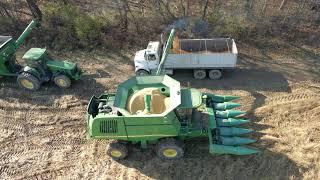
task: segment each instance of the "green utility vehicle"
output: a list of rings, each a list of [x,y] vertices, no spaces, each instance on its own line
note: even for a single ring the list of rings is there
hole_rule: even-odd
[[[245,112],[234,110],[230,110],[241,105],[236,103],[228,102],[238,98],[234,96],[223,96],[207,93],[202,93],[195,89],[181,89],[179,82],[168,76],[163,74],[163,65],[173,40],[174,32],[174,28],[170,34],[157,70],[156,75],[146,76],[136,76],[129,79],[119,85],[116,93],[107,93],[103,94],[98,97],[93,96],[90,101],[87,110],[87,130],[90,138],[99,139],[112,139],[117,140],[110,144],[107,151],[108,154],[115,159],[121,159],[126,157],[128,153],[126,142],[140,144],[142,148],[146,148],[151,144],[156,144],[157,155],[163,159],[177,159],[183,156],[184,152],[183,147],[183,141],[189,139],[196,138],[207,137],[209,141],[209,152],[215,154],[224,154],[245,155],[257,153],[259,151],[243,146],[255,142],[255,140],[243,137],[237,137],[252,132],[252,130],[234,127],[248,122],[248,120],[237,118]]]
[[[126,157],[128,152],[126,142],[139,143],[142,148],[147,148],[149,144],[156,144],[157,155],[161,158],[166,159],[176,159],[182,157],[184,153],[183,146],[183,140],[194,138],[207,137],[209,141],[209,152],[215,154],[227,154],[244,155],[256,153],[256,150],[241,145],[249,144],[255,142],[255,140],[243,137],[237,137],[252,132],[252,130],[234,127],[248,122],[248,120],[242,119],[238,119],[238,116],[244,114],[244,112],[232,109],[241,105],[230,101],[238,98],[234,96],[223,96],[207,93],[202,93],[195,89],[181,89],[179,82],[166,75],[164,76],[136,76],[124,82],[118,86],[117,93],[106,93],[98,97],[93,96],[88,104],[87,115],[88,133],[91,138],[98,139],[114,139],[119,141],[111,143],[107,151],[108,155],[116,159],[120,159]]]
[[[48,82],[52,80],[58,86],[62,88],[68,88],[71,84],[71,80],[79,80],[81,77],[81,71],[76,64],[66,61],[57,61],[51,58],[47,53],[46,49],[35,48],[31,48],[23,57],[26,63],[26,67],[23,67],[16,62],[16,51],[21,45],[32,30],[34,28],[40,24],[36,19],[31,22],[17,40],[15,40],[10,36],[0,36],[0,76],[17,76],[17,81],[20,87],[24,88],[28,90],[36,90],[40,88],[41,83]]]

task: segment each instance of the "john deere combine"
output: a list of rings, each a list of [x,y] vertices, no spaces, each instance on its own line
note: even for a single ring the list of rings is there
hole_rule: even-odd
[[[40,88],[41,83],[45,82],[54,81],[56,85],[62,88],[68,88],[71,84],[71,80],[79,80],[81,76],[81,71],[77,67],[75,63],[64,61],[57,61],[51,58],[46,51],[46,49],[34,48],[30,49],[23,57],[27,65],[24,67],[16,63],[16,57],[15,55],[16,51],[21,45],[32,30],[34,28],[39,24],[39,20],[33,20],[24,31],[16,41],[10,36],[0,36],[0,76],[17,76],[17,81],[20,87],[30,90],[36,90]]]
[[[156,144],[156,151],[158,156],[163,159],[176,159],[182,157],[184,153],[183,146],[183,141],[187,139],[206,137],[209,142],[209,152],[215,154],[223,154],[246,155],[256,153],[258,151],[244,146],[256,141],[242,136],[252,131],[248,129],[234,127],[248,122],[248,120],[237,118],[245,112],[235,110],[231,110],[241,105],[229,101],[239,98],[234,96],[223,96],[207,93],[202,93],[195,89],[186,89],[180,88],[180,83],[167,75],[160,75],[162,71],[161,69],[166,56],[166,52],[169,48],[172,42],[174,30],[172,30],[166,45],[162,61],[157,71],[157,75],[149,76],[139,76],[133,77],[124,82],[119,85],[116,93],[107,93],[103,94],[98,97],[93,96],[89,103],[87,111],[87,117],[88,133],[91,138],[100,139],[113,139],[118,141],[110,144],[107,153],[112,157],[116,159],[124,158],[128,155],[127,142],[136,143],[140,144],[142,148],[146,148],[152,144]]]

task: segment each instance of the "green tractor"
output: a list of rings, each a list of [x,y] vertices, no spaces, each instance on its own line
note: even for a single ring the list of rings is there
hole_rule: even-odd
[[[17,82],[19,85],[21,87],[28,90],[35,90],[39,89],[42,83],[52,81],[60,88],[68,88],[71,84],[71,80],[80,80],[82,72],[77,66],[77,64],[66,61],[58,61],[51,58],[45,49],[36,48],[32,48],[24,54],[23,58],[27,66],[23,67],[16,62],[16,51],[21,45],[32,30],[34,28],[40,24],[38,20],[36,19],[31,22],[17,40],[15,40],[10,36],[0,36],[0,76],[17,76]]]
[[[168,76],[163,74],[162,66],[166,58],[166,54],[172,43],[174,30],[172,30],[164,50],[163,56],[156,74],[151,76],[136,76],[129,79],[119,85],[116,93],[105,93],[97,97],[93,96],[88,104],[87,113],[87,129],[89,137],[95,139],[113,139],[116,141],[108,145],[107,154],[115,159],[121,159],[126,157],[128,153],[127,142],[135,144],[140,144],[142,148],[146,148],[152,144],[156,144],[156,152],[159,157],[163,159],[177,159],[182,157],[184,153],[183,142],[188,139],[200,138],[204,137],[208,138],[209,144],[209,152],[213,154],[224,154],[245,155],[257,153],[257,150],[243,146],[256,141],[248,138],[240,137],[253,131],[248,129],[234,127],[247,123],[248,120],[239,118],[244,112],[232,109],[240,106],[238,103],[229,102],[239,97],[231,96],[223,96],[207,93],[202,93],[195,89],[182,89],[179,82]]]

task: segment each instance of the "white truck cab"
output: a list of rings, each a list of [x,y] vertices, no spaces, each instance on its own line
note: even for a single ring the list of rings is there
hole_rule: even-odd
[[[156,41],[150,41],[146,49],[136,52],[134,59],[135,69],[136,74],[139,75],[143,75],[150,74],[152,69],[157,69],[158,66],[160,61],[160,42]]]

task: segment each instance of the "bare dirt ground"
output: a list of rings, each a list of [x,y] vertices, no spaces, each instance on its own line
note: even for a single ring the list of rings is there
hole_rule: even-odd
[[[257,155],[239,157],[226,155],[220,156],[214,156],[208,153],[206,141],[188,142],[186,154],[183,159],[176,161],[163,162],[154,155],[152,149],[142,151],[138,147],[132,146],[128,159],[117,162],[108,157],[105,152],[107,141],[97,141],[86,139],[85,111],[87,102],[93,94],[97,95],[105,91],[115,91],[119,83],[133,75],[133,66],[130,55],[121,55],[124,53],[94,52],[89,53],[75,52],[62,54],[58,56],[69,58],[79,63],[80,67],[85,70],[87,74],[82,81],[75,83],[69,90],[62,90],[52,85],[44,85],[39,92],[31,93],[25,92],[18,88],[14,79],[0,78],[0,179],[318,179],[320,175],[320,65],[319,50],[281,43],[281,41],[267,41],[269,43],[250,45],[239,43],[240,55],[238,69],[232,72],[227,72],[224,78],[218,81],[196,81],[192,79],[192,72],[177,72],[173,77],[181,81],[183,86],[188,86],[215,93],[238,95],[242,97],[238,102],[243,104],[242,109],[248,112],[248,117],[253,121],[247,126],[256,130],[252,136],[259,141],[253,145],[262,151]],[[24,51],[20,51],[19,58]]]

